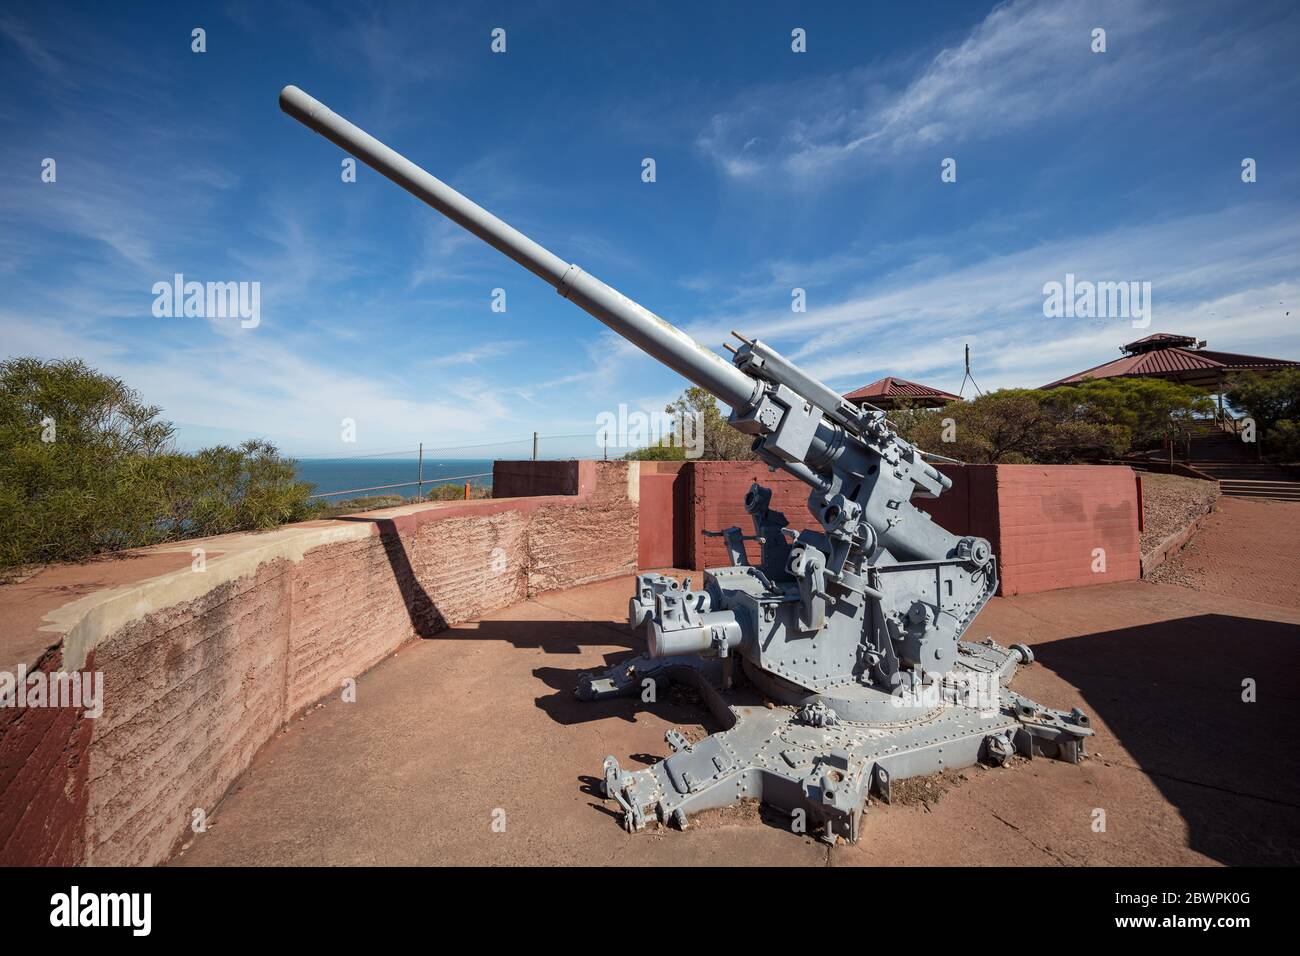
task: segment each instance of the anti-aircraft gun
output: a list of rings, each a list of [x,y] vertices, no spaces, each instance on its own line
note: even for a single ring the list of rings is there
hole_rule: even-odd
[[[940,496],[952,483],[916,447],[899,437],[880,410],[858,408],[760,341],[742,338],[730,364],[677,328],[531,240],[292,85],[279,93],[282,109],[555,287],[559,294],[729,406],[729,424],[753,437],[752,449],[764,463],[801,479],[809,488],[808,507],[821,531],[791,531],[786,516],[771,508],[771,490],[754,484],[744,500],[754,534],[733,527],[721,531],[732,565],[705,571],[702,589],[655,572],[638,575],[628,620],[646,636],[647,653],[580,680],[575,694],[585,700],[641,693],[650,682],[691,681],[727,729],[692,744],[675,730],[666,735],[674,755],[646,769],[627,773],[609,756],[603,766],[604,794],[620,803],[628,831],[640,830],[652,816],[685,827],[691,813],[754,797],[820,825],[823,838],[856,840],[863,806],[871,792],[888,801],[893,780],[986,761],[1000,766],[1016,753],[1079,761],[1091,729],[1082,710],[1058,711],[1033,703],[1007,687],[1018,665],[1033,661],[1028,647],[961,640],[997,586],[997,563],[987,539],[950,534],[911,501]],[[746,542],[759,545],[758,563],[751,562]]]

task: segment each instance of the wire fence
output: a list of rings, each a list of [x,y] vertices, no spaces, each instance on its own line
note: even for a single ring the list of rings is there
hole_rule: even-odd
[[[529,438],[450,445],[426,445],[421,443],[415,447],[346,455],[328,454],[295,456],[298,477],[315,485],[317,489],[308,499],[344,501],[350,496],[378,493],[388,493],[416,500],[424,500],[426,490],[454,483],[465,483],[465,498],[471,497],[472,488],[491,487],[491,462],[497,459],[565,459],[590,456],[601,451],[595,446],[574,449],[573,440],[585,439],[588,444],[594,442],[591,432],[543,436],[535,432]],[[570,454],[556,453],[567,447]]]
[[[443,477],[426,479],[422,477],[415,481],[384,484],[359,488],[312,494],[307,497],[310,499],[325,498],[406,487],[417,486],[417,498],[422,497],[422,485],[433,485],[441,483],[468,481],[479,478],[492,477],[491,472],[470,475]]]

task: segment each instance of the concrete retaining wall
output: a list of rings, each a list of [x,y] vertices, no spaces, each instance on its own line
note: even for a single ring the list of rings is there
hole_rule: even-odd
[[[689,567],[691,560],[691,519],[692,515],[690,470],[685,462],[641,462],[638,564],[640,568]]]
[[[938,499],[914,499],[914,504],[952,533],[988,538],[1000,562],[1001,595],[1017,594],[1140,578],[1139,503],[1136,478],[1130,468],[1113,466],[943,465],[940,469],[953,480],[953,487]],[[808,488],[802,482],[754,462],[688,462],[682,470],[690,487],[690,549],[683,566],[700,570],[729,563],[722,539],[703,534],[736,525],[751,533],[752,526],[743,506],[744,495],[753,481],[771,488],[773,507],[783,512],[795,530],[813,526],[807,507]],[[641,519],[643,530],[657,518],[647,501]],[[751,559],[757,560],[757,545],[751,545]]]
[[[740,527],[746,535],[753,534],[752,522],[744,507],[744,497],[754,482],[772,489],[772,508],[785,514],[792,529],[819,528],[807,508],[809,486],[783,472],[770,472],[766,466],[756,461],[728,462],[700,462],[689,462],[691,512],[689,566],[698,570],[730,564],[722,537],[705,536],[704,531],[719,531],[733,525]],[[752,563],[759,560],[758,543],[746,541],[747,551]]]
[[[103,715],[93,720],[73,708],[0,708],[0,864],[148,865],[164,861],[188,832],[194,810],[210,811],[264,743],[298,712],[362,673],[403,644],[541,592],[628,574],[637,566],[639,465],[635,462],[547,462],[548,487],[572,488],[566,495],[413,505],[348,518],[286,526],[271,532],[200,539],[93,564],[56,568],[0,590],[0,604],[24,610],[21,623],[0,629],[0,669],[68,667],[103,673]],[[33,653],[33,633],[46,650]],[[203,548],[201,566],[191,552]]]
[[[573,495],[578,493],[576,472],[571,461],[499,460],[493,463],[493,498],[525,497],[549,495]]]
[[[1140,579],[1141,562],[1137,486],[1132,470],[1126,467],[997,465],[998,553],[1002,564],[1000,593],[1008,595]]]

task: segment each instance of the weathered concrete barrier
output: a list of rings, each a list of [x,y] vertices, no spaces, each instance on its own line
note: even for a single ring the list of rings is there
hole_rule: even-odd
[[[637,565],[639,465],[633,462],[551,462],[550,480],[567,493],[531,497],[413,505],[352,517],[286,526],[270,532],[199,539],[80,565],[55,567],[0,589],[0,672],[69,670],[102,675],[102,714],[92,720],[85,707],[0,706],[0,864],[154,864],[166,859],[189,831],[195,810],[210,812],[259,749],[298,712],[340,688],[404,644],[539,593],[631,573]]]
[[[982,536],[991,541],[1000,561],[1000,594],[1007,595],[1136,579],[1140,577],[1139,523],[1141,512],[1136,478],[1131,468],[1115,466],[943,465],[940,469],[953,479],[953,487],[938,499],[914,501],[949,532]],[[685,495],[671,498],[647,485],[664,479],[643,474],[642,542],[651,538],[646,528],[657,525],[660,544],[646,563],[643,544],[642,567],[665,566],[664,556],[675,552],[677,565],[700,570],[729,563],[723,540],[703,534],[737,524],[749,533],[752,527],[743,506],[744,495],[754,480],[773,489],[773,507],[783,512],[794,529],[814,527],[807,508],[808,487],[784,473],[771,473],[759,462],[685,462],[673,480],[688,487]],[[661,543],[675,527],[678,542],[684,533],[686,548]],[[751,559],[757,559],[757,545],[752,545]]]

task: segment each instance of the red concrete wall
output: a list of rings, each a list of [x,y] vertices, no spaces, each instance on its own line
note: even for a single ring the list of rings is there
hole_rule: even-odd
[[[937,525],[954,534],[980,536],[991,542],[995,554],[1000,554],[1000,528],[998,518],[997,465],[963,465],[943,464],[938,466],[939,470],[953,481],[952,487],[937,498],[912,498],[912,504],[930,515]]]
[[[0,709],[0,865],[9,866],[37,862],[58,866],[76,865],[83,860],[85,851],[84,828],[89,797],[88,775],[91,723],[78,708],[39,708],[4,707]],[[51,673],[61,668],[61,654],[57,649],[44,654],[34,669]],[[83,671],[94,671],[93,654]]]
[[[691,521],[690,470],[686,461],[670,462],[642,462],[640,470],[640,501],[638,559],[638,568],[689,567],[691,550],[690,533]]]
[[[1071,466],[1002,465],[997,466],[997,494],[1000,537],[998,552],[1001,563],[1001,593],[1008,595],[1139,579],[1141,559],[1139,541],[1137,491],[1132,470],[1126,467],[1081,465]]]
[[[807,508],[808,486],[783,472],[771,472],[759,461],[730,462],[698,461],[690,463],[691,529],[689,567],[698,570],[729,564],[728,554],[722,538],[704,536],[703,531],[720,531],[730,526],[738,526],[748,535],[753,533],[752,521],[744,507],[744,497],[754,482],[772,489],[772,509],[783,512],[794,530],[817,527]],[[746,542],[751,562],[758,561],[757,542]]]
[[[104,679],[104,714],[94,721],[89,754],[92,776],[87,814],[84,864],[93,865],[151,865],[164,859],[188,829],[195,807],[210,815],[228,787],[271,735],[289,719],[286,698],[291,682],[286,668],[293,614],[294,565],[285,559],[262,565],[254,574],[216,586],[196,601],[161,609],[121,629],[96,650],[96,664]],[[348,632],[359,648],[369,644],[354,626]]]
[[[294,716],[414,638],[424,638],[532,594],[629,574],[636,568],[638,509],[637,465],[621,462],[549,462],[553,479],[575,490],[573,495],[420,504],[252,534],[184,542],[184,567],[100,587],[95,565],[85,565],[83,586],[66,579],[64,590],[49,588],[38,575],[0,591],[0,604],[44,593],[52,615],[70,614],[77,642],[90,642],[85,667],[103,673],[104,713],[94,721],[66,708],[0,709],[0,862],[7,864],[148,865],[164,861],[187,834],[194,809],[211,812],[257,750]],[[40,658],[40,667],[56,668],[69,641],[46,630],[45,644],[64,640]],[[191,546],[208,550],[206,574],[196,574],[188,565]],[[23,660],[15,643],[0,642],[0,658],[7,666]],[[146,553],[118,565],[124,569],[152,567]],[[52,619],[42,611],[31,627]]]
[[[641,509],[639,519],[638,566],[642,568],[665,568],[674,566],[677,521],[674,486],[679,479],[677,474],[651,473],[642,475],[640,479],[640,497]]]
[[[493,466],[493,498],[525,497],[551,495],[576,495],[578,491],[576,461],[497,460]]]
[[[939,468],[954,481],[952,488],[936,499],[915,498],[913,503],[951,533],[988,538],[1000,562],[1000,594],[1008,595],[1140,578],[1139,518],[1140,508],[1137,484],[1130,468],[1110,466],[943,465]],[[723,540],[702,535],[736,524],[749,533],[753,530],[743,506],[744,495],[754,480],[773,489],[773,507],[784,512],[795,530],[814,526],[806,505],[807,488],[802,482],[753,462],[690,462],[684,470],[691,476],[690,557],[682,566],[700,570],[728,563]],[[649,515],[642,513],[642,534],[665,535],[662,527],[648,531]],[[751,545],[750,560],[757,560],[757,545]]]

